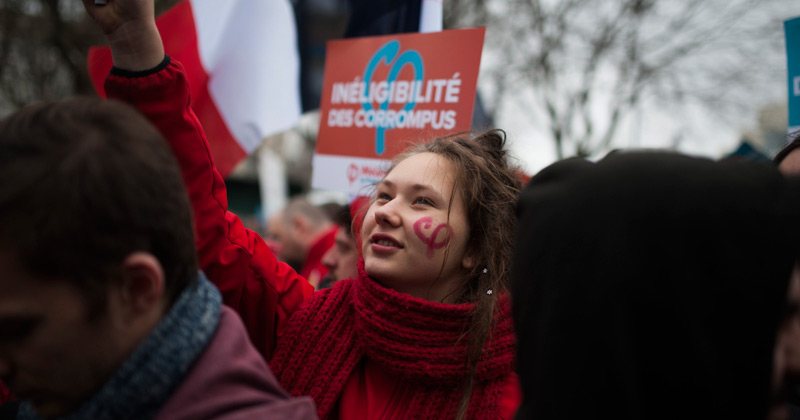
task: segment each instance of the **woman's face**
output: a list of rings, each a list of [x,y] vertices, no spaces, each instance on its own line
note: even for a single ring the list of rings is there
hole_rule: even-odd
[[[362,229],[363,251],[366,272],[385,286],[414,296],[433,301],[446,300],[474,262],[466,252],[466,245],[469,234],[465,205],[460,191],[456,191],[451,204],[451,195],[454,187],[455,173],[452,163],[436,154],[426,152],[414,155],[400,162],[377,186],[375,202],[371,205],[365,217]],[[449,249],[446,261],[444,252]]]

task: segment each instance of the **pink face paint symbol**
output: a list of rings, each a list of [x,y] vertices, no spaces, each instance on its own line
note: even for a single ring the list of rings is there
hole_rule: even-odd
[[[421,241],[427,245],[427,256],[429,259],[434,257],[434,250],[442,248],[448,243],[452,235],[452,228],[445,223],[441,223],[433,230],[431,235],[428,237],[422,229],[428,230],[432,227],[433,217],[424,217],[414,222],[414,228],[415,234],[419,237]],[[446,235],[441,241],[437,242],[440,230],[446,229]]]

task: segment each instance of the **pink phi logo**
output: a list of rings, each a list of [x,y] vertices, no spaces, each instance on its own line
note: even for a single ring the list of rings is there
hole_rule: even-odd
[[[351,184],[352,184],[358,179],[359,175],[359,171],[358,167],[354,164],[351,163],[347,169],[347,177],[350,183]]]

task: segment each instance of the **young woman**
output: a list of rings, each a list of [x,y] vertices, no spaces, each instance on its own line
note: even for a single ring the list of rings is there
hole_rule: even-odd
[[[521,398],[514,369],[514,337],[506,288],[515,220],[514,207],[520,184],[506,157],[503,133],[498,130],[476,135],[462,134],[428,142],[401,156],[378,186],[361,228],[363,257],[357,278],[337,282],[335,286],[312,295],[312,287],[286,265],[277,261],[261,238],[245,228],[235,215],[228,212],[224,182],[212,163],[203,131],[192,110],[185,75],[180,65],[165,58],[159,35],[152,23],[152,3],[145,11],[147,0],[135,0],[98,7],[83,1],[110,40],[115,66],[105,84],[107,95],[133,104],[165,134],[180,164],[196,216],[197,248],[201,267],[222,292],[224,301],[241,315],[253,342],[269,361],[281,384],[294,395],[312,395],[321,418],[403,419],[408,418],[511,418]]]
[[[474,136],[458,135],[423,144],[400,157],[377,187],[375,196],[362,225],[363,258],[357,278],[340,282],[331,289],[316,294],[291,317],[270,365],[282,384],[294,395],[312,395],[321,418],[338,412],[341,418],[466,418],[511,418],[517,396],[513,364],[514,339],[506,283],[515,218],[513,211],[519,183],[506,162],[502,132],[494,131]]]

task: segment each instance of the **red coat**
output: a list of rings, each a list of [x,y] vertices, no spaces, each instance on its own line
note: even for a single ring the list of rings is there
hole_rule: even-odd
[[[107,78],[104,89],[110,98],[116,98],[133,105],[158,127],[170,144],[179,163],[196,218],[196,239],[200,267],[222,293],[224,303],[239,313],[255,346],[268,361],[272,357],[278,336],[285,327],[290,316],[313,292],[312,286],[287,265],[278,261],[261,238],[255,233],[245,228],[237,216],[227,211],[226,191],[223,179],[214,166],[204,132],[190,105],[188,84],[182,66],[174,62],[152,74],[133,78],[112,75]],[[509,379],[509,391],[504,394],[502,404],[502,411],[513,412],[522,399],[515,376]],[[363,391],[374,406],[385,406],[393,395]],[[381,375],[371,375],[368,369],[367,374],[374,380],[382,381]],[[359,381],[355,373],[348,382]],[[343,398],[352,393],[346,390]],[[341,407],[346,414],[351,411]],[[362,393],[354,388],[356,394]]]
[[[157,126],[169,143],[180,165],[196,220],[196,244],[200,266],[207,276],[221,291],[224,304],[234,309],[240,315],[255,346],[268,361],[272,357],[278,334],[285,326],[289,317],[313,292],[313,287],[286,264],[277,260],[261,237],[245,228],[237,216],[229,212],[225,184],[213,164],[203,129],[190,106],[188,83],[183,68],[177,62],[173,62],[154,74],[133,78],[113,75],[108,76],[104,87],[109,98],[119,99],[134,106]]]
[[[1,380],[0,383],[0,405],[13,399],[13,395],[11,393],[5,386]]]

